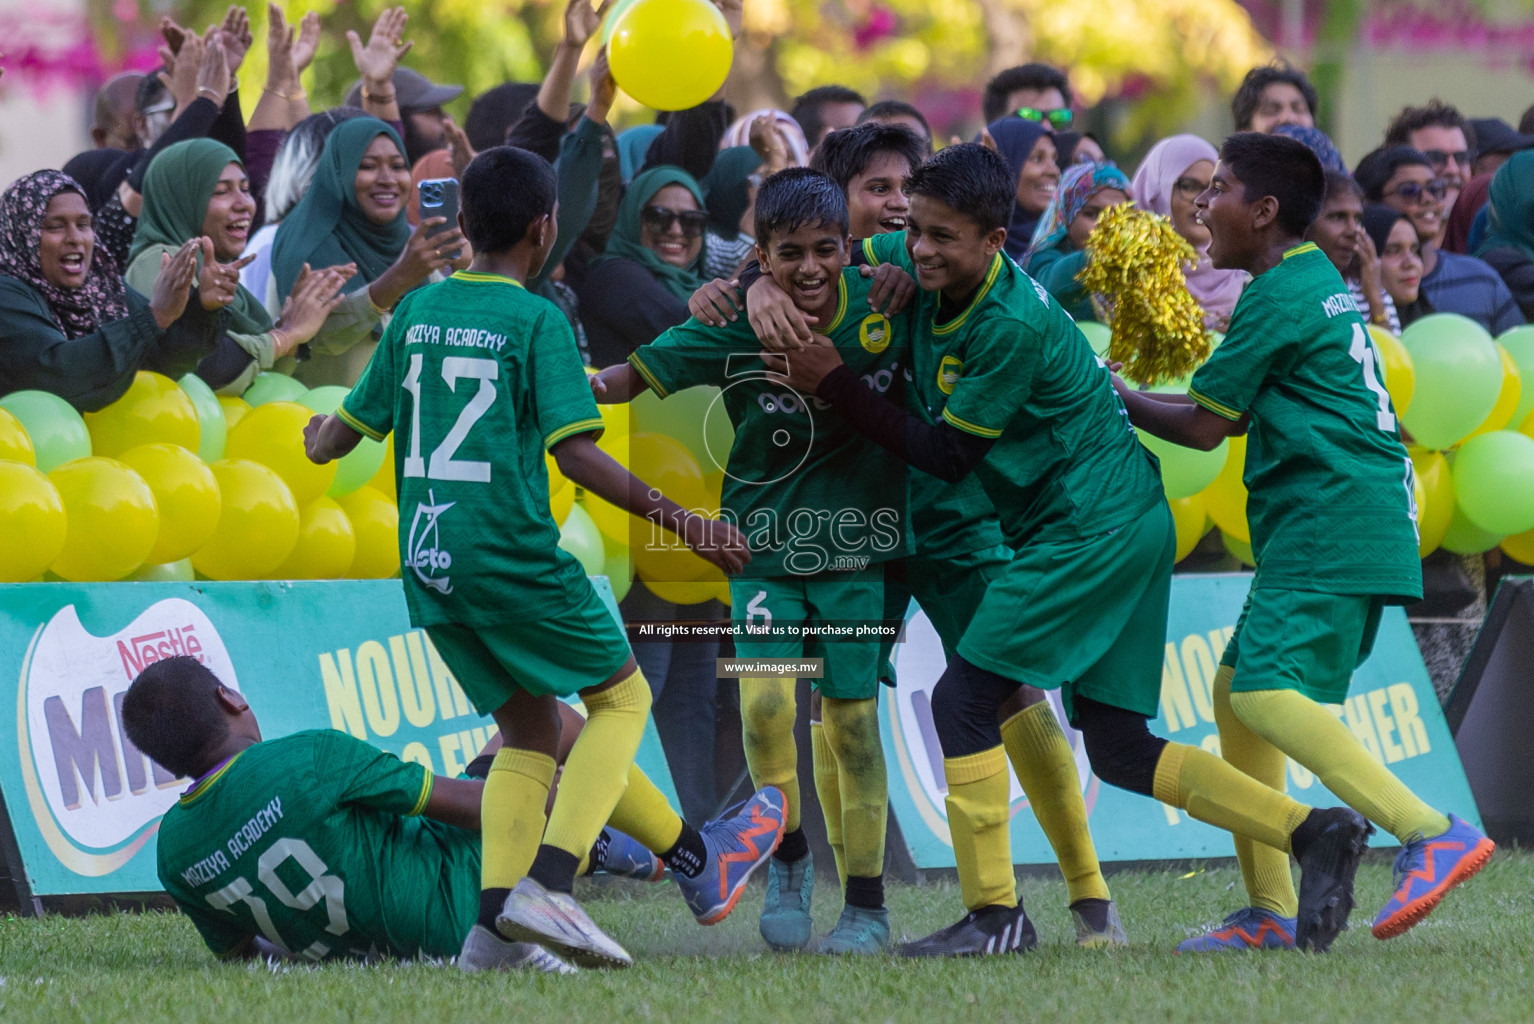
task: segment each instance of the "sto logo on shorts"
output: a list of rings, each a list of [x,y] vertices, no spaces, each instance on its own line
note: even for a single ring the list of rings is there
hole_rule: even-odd
[[[204,612],[187,600],[175,598],[155,603],[114,634],[98,637],[83,625],[73,604],[60,609],[35,635],[23,663],[17,702],[20,761],[30,808],[45,840],[60,862],[78,874],[93,877],[108,874],[125,864],[156,833],[160,818],[176,801],[185,783],[151,761],[131,743],[122,724],[122,701],[131,682],[146,665],[174,656],[192,656],[208,667],[228,688],[237,689],[235,670],[222,640]]]

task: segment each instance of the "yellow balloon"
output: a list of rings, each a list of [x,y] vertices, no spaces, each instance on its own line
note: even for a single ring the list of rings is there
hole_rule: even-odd
[[[397,503],[396,472],[393,432],[385,438],[385,454],[381,465],[378,471],[366,485],[377,490],[390,500]]]
[[[714,597],[716,584],[696,582],[661,582],[645,580],[645,586],[663,600],[679,605],[693,605],[703,603]]]
[[[1515,560],[1526,565],[1534,566],[1534,530],[1525,533],[1508,537],[1503,540],[1500,546],[1504,553]]]
[[[706,499],[705,508],[711,516],[718,517],[722,508],[722,490],[725,474],[722,470],[704,474],[704,483]]]
[[[122,579],[144,564],[155,545],[160,525],[154,493],[138,473],[115,459],[93,456],[77,459],[55,468],[48,476],[59,492],[69,524],[64,546],[49,568],[56,576],[69,581],[112,581]]]
[[[1202,493],[1209,516],[1223,533],[1234,537],[1244,543],[1250,544],[1250,533],[1246,512],[1248,492],[1241,478],[1244,468],[1247,440],[1246,436],[1230,437],[1226,463],[1218,477]]]
[[[1191,496],[1169,501],[1176,532],[1176,549],[1175,558],[1178,562],[1187,557],[1202,538],[1207,517],[1205,503],[1202,493]]]
[[[551,497],[556,494],[573,486],[560,470],[556,461],[552,455],[545,452],[545,458],[546,470],[549,483],[549,492]]]
[[[33,580],[52,564],[64,548],[67,532],[67,516],[59,491],[50,478],[28,463],[0,460],[0,582],[14,583]]]
[[[719,10],[706,0],[639,0],[617,18],[608,46],[608,59],[614,79],[621,88],[641,104],[659,110],[680,110],[699,105],[720,89],[728,76],[734,50],[728,25]]]
[[[1412,400],[1415,389],[1415,370],[1410,355],[1397,337],[1387,329],[1378,325],[1370,325],[1369,332],[1381,357],[1383,381],[1397,416],[1404,415]]]
[[[218,400],[224,412],[227,430],[232,430],[239,421],[252,410],[252,406],[242,398],[224,395],[216,395]]]
[[[1228,553],[1235,557],[1244,565],[1255,568],[1255,558],[1250,543],[1228,534],[1222,533],[1222,540]]]
[[[303,428],[315,414],[306,407],[295,402],[273,401],[256,407],[229,430],[225,458],[254,461],[274,470],[288,486],[296,503],[305,505],[327,492],[338,470],[335,462],[317,466],[305,454]]]
[[[732,603],[729,583],[727,582],[720,584],[712,584],[713,592],[712,596],[728,607]]]
[[[562,526],[575,504],[576,487],[567,485],[550,495],[550,510],[555,523]]]
[[[1414,447],[1408,450],[1413,463],[1416,482],[1419,488],[1418,503],[1419,555],[1424,557],[1441,546],[1453,517],[1454,505],[1454,487],[1447,458],[1440,452]]]
[[[36,467],[35,451],[30,438],[18,419],[7,410],[0,408],[0,461],[13,461]]]
[[[298,507],[288,486],[273,469],[248,459],[227,458],[214,463],[210,467],[221,491],[222,507],[217,526],[204,545],[192,555],[192,564],[200,574],[215,580],[247,580],[268,578],[289,556],[297,542],[301,521]]]
[[[307,504],[300,512],[300,526],[297,541],[291,554],[271,575],[278,579],[339,579],[345,576],[354,558],[356,547],[356,537],[351,521],[335,499],[322,496]]]
[[[1520,369],[1506,348],[1499,343],[1495,343],[1500,357],[1503,371],[1502,386],[1495,405],[1483,423],[1468,435],[1464,440],[1486,433],[1503,429],[1507,426],[1520,401],[1522,390]]]
[[[93,454],[113,458],[129,449],[143,444],[161,442],[176,444],[195,452],[200,443],[200,423],[190,396],[168,377],[155,373],[139,371],[123,396],[100,411],[84,413],[84,419],[91,437]]]
[[[355,534],[355,556],[345,578],[358,579],[379,579],[391,577],[400,572],[399,527],[398,509],[395,503],[373,488],[366,486],[336,499],[350,521]]]
[[[136,447],[122,454],[121,461],[140,474],[154,494],[160,517],[160,528],[157,540],[146,561],[158,565],[183,560],[200,548],[216,528],[221,508],[221,498],[217,482],[211,470],[196,454],[177,445],[156,443]]]

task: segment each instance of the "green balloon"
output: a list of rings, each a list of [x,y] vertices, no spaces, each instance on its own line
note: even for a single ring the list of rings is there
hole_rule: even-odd
[[[206,464],[223,458],[227,434],[227,426],[223,407],[210,387],[200,378],[193,374],[187,374],[178,381],[179,386],[191,400],[199,422],[200,438],[197,454]]]
[[[269,371],[258,374],[255,380],[241,397],[253,407],[273,401],[299,401],[308,390],[303,384],[285,374]]]
[[[338,460],[336,476],[326,494],[333,498],[351,493],[372,480],[382,466],[386,451],[384,443],[364,437],[352,451]],[[334,413],[342,401],[350,392],[349,388],[336,385],[326,385],[309,390],[298,399],[299,403],[317,413],[329,415]]]
[[[1489,551],[1500,543],[1503,537],[1480,529],[1468,520],[1460,509],[1456,506],[1448,529],[1440,547],[1455,554],[1466,555],[1480,554]]]
[[[559,546],[574,556],[588,575],[602,575],[605,562],[605,550],[599,529],[584,508],[574,505],[560,530]]]
[[[82,416],[63,398],[48,392],[24,389],[0,398],[0,406],[15,416],[27,433],[34,447],[37,470],[46,474],[63,463],[92,455],[91,440]]]
[[[1255,558],[1251,544],[1244,542],[1235,537],[1222,533],[1221,540],[1228,553],[1234,557],[1244,565],[1250,567],[1255,567]]]
[[[1503,346],[1520,372],[1521,382],[1520,400],[1508,424],[1508,429],[1518,429],[1534,409],[1534,325],[1521,325],[1508,331],[1496,340]]]
[[[1094,353],[1101,357],[1106,358],[1111,340],[1111,332],[1108,326],[1096,321],[1080,321],[1076,325],[1081,334],[1085,336]]]
[[[625,549],[608,555],[604,562],[602,572],[608,579],[616,601],[621,601],[631,589],[634,579],[634,570],[629,552]]]
[[[1228,452],[1228,439],[1222,440],[1216,448],[1208,452],[1181,446],[1154,436],[1137,428],[1136,432],[1142,444],[1158,457],[1165,493],[1169,500],[1191,497],[1207,488],[1219,475],[1224,466]]]
[[[144,566],[128,577],[128,581],[139,582],[192,582],[197,578],[189,558],[175,562]]]
[[[1464,443],[1453,462],[1452,471],[1455,493],[1456,512],[1482,531],[1502,537],[1522,533],[1534,528],[1534,439],[1512,430],[1500,430],[1477,436]]]
[[[1401,422],[1421,447],[1441,450],[1450,448],[1477,428],[1493,410],[1502,386],[1502,363],[1491,336],[1474,321],[1456,314],[1430,314],[1407,327],[1400,339],[1414,362],[1416,386],[1413,398]]]
[[[661,400],[651,391],[647,390],[632,401],[632,431],[664,434],[677,440],[693,454],[704,474],[722,471],[726,465],[733,437],[733,429],[722,401],[716,401],[721,393],[719,388],[705,385],[688,388]]]

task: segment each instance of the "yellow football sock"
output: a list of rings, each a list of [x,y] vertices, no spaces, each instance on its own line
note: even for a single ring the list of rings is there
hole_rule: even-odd
[[[1423,802],[1382,764],[1373,757],[1347,726],[1328,710],[1295,690],[1275,689],[1231,694],[1232,709],[1246,726],[1305,767],[1346,804],[1403,842],[1415,834],[1432,837],[1449,828],[1448,818]]]
[[[744,749],[748,767],[755,787],[775,786],[785,793],[785,832],[791,832],[799,828],[801,811],[796,749],[793,732],[797,711],[795,688],[797,680],[790,678],[743,678],[740,682],[740,693]]]
[[[1196,819],[1287,851],[1290,847],[1290,835],[1312,810],[1296,802],[1283,793],[1263,785],[1208,752],[1182,744],[1168,743],[1158,761],[1153,786],[1156,799],[1184,810]]]
[[[629,677],[603,691],[581,695],[589,717],[567,758],[543,842],[580,858],[587,854],[603,826],[607,823],[625,790],[651,707],[650,687],[638,668]]]
[[[824,816],[828,843],[832,849],[841,885],[845,888],[846,874],[842,824],[841,781],[836,756],[826,735],[826,729],[822,722],[810,721],[813,771],[816,789]]]
[[[613,828],[630,836],[651,852],[658,855],[672,849],[682,832],[683,821],[654,783],[635,765],[629,769],[627,786],[613,811],[608,823]]]
[[[1221,744],[1221,755],[1225,761],[1262,784],[1281,792],[1286,788],[1287,757],[1282,751],[1246,727],[1234,713],[1230,700],[1234,668],[1223,665],[1217,672],[1213,686],[1214,713]],[[1297,912],[1297,899],[1290,868],[1289,855],[1282,850],[1256,842],[1242,835],[1234,835],[1234,844],[1251,906],[1267,910],[1284,917],[1294,917]]]
[[[1002,746],[975,754],[943,760],[948,789],[946,807],[963,900],[969,911],[990,905],[1016,907],[1015,881],[1010,849],[1007,761]]]
[[[1043,832],[1051,844],[1068,887],[1068,903],[1084,899],[1112,899],[1102,875],[1092,839],[1074,756],[1048,701],[1041,701],[1010,717],[1000,728],[1005,750]]]
[[[883,873],[888,795],[885,762],[878,722],[876,698],[850,700],[822,697],[822,708],[825,732],[839,767],[841,824],[844,847],[843,857],[838,859],[839,871],[845,859],[844,888],[846,876],[873,877]],[[832,813],[827,808],[828,829]]]
[[[483,788],[481,804],[482,858],[482,889],[512,888],[524,877],[542,840],[545,822],[545,806],[556,768],[554,760],[546,754],[503,746],[495,755]]]

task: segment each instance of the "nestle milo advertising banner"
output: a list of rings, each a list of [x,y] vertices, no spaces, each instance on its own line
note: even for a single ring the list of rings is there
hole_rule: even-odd
[[[159,819],[189,783],[160,769],[132,745],[121,725],[121,702],[132,679],[149,662],[180,654],[195,657],[248,699],[266,736],[331,726],[447,776],[459,773],[495,730],[491,720],[476,714],[424,632],[411,628],[398,581],[345,582],[40,584],[0,585],[0,719],[15,741],[0,743],[0,787],[33,894],[158,891],[154,841]],[[638,755],[641,766],[674,801],[672,782],[652,723]],[[604,578],[592,580],[617,615]]]
[[[1356,671],[1346,705],[1333,708],[1365,746],[1429,804],[1480,824],[1458,755],[1403,610],[1392,607],[1386,611],[1371,657]],[[944,666],[940,644],[925,617],[918,613],[908,622],[906,642],[896,648],[898,686],[893,698],[881,704],[881,723],[890,775],[890,803],[918,868],[952,867],[955,863],[947,823],[942,758],[930,711],[930,694]],[[1161,710],[1152,732],[1219,754],[1219,740],[1213,720],[1212,683],[1226,643],[1232,634],[1251,581],[1250,574],[1175,576],[1162,678]],[[1148,798],[1106,786],[1091,774],[1079,734],[1064,726],[1076,754],[1077,769],[1099,857],[1106,862],[1234,856],[1230,835]],[[1011,783],[1012,858],[1018,864],[1051,864],[1055,858],[1014,776]],[[1290,762],[1287,791],[1301,803],[1320,806],[1341,804],[1306,769]],[[1395,845],[1392,836],[1376,834],[1375,845]],[[1053,698],[1056,714],[1063,717],[1056,693]]]

